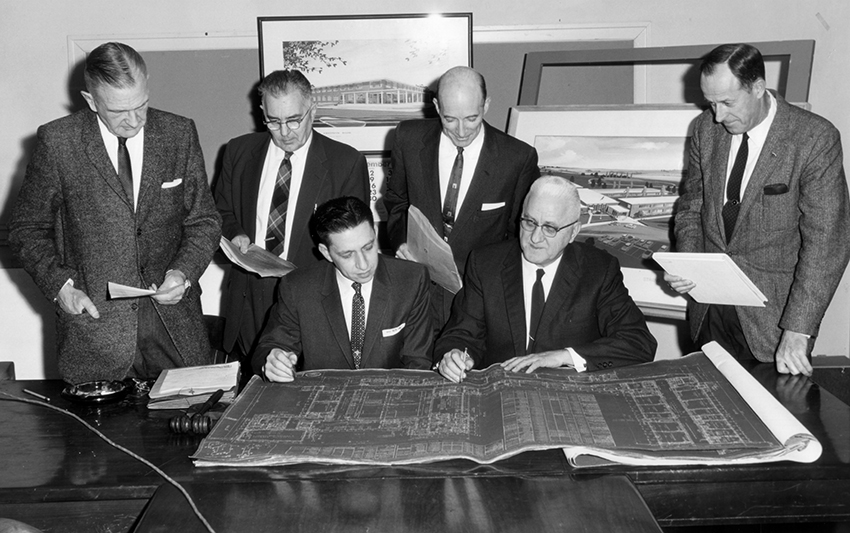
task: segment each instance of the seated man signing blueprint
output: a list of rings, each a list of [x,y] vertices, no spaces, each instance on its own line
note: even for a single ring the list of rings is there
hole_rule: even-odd
[[[355,197],[343,197],[331,200],[319,206],[314,215],[314,230],[319,242],[318,249],[328,262],[297,270],[281,279],[278,290],[278,298],[260,338],[252,362],[254,372],[273,382],[293,382],[296,370],[329,369],[389,368],[429,369],[431,364],[432,333],[429,310],[430,281],[425,266],[379,255],[373,216],[368,205]]]
[[[463,287],[455,299],[448,324],[435,344],[435,354],[444,354],[436,369],[451,381],[461,381],[469,369],[482,369],[499,362],[506,370],[530,372],[539,367],[571,367],[579,371],[604,369],[652,361],[657,343],[647,328],[643,315],[628,294],[617,260],[607,253],[574,240],[580,229],[580,201],[576,186],[561,177],[543,176],[534,182],[524,202],[520,220],[519,242],[513,240],[484,247],[472,252],[466,268]]]

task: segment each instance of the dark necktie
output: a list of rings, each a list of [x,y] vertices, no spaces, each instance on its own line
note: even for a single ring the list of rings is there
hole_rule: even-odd
[[[728,245],[733,233],[740,207],[740,193],[744,171],[746,166],[748,155],[748,134],[745,132],[730,174],[726,189],[726,202],[723,207],[722,214],[724,222],[726,241]]]
[[[537,277],[532,289],[531,309],[529,331],[529,340],[527,348],[527,354],[534,353],[535,345],[537,336],[537,332],[545,303],[545,297],[543,288],[542,279],[545,273],[544,269],[536,269]]]
[[[359,370],[362,358],[362,352],[364,341],[366,320],[365,317],[365,304],[364,299],[361,293],[361,284],[357,282],[353,282],[352,287],[355,293],[352,299],[351,334],[351,349],[354,360],[355,368]]]
[[[117,154],[118,170],[118,177],[125,192],[132,205],[134,202],[133,182],[132,175],[132,170],[129,153],[126,146],[127,139],[122,137],[118,137],[118,150]]]
[[[288,204],[289,190],[292,168],[290,159],[293,152],[285,152],[285,156],[279,167],[276,179],[269,215],[266,242],[266,249],[278,256],[283,252],[284,246],[286,217]]]
[[[463,169],[463,147],[457,147],[458,152],[451,170],[450,178],[445,198],[443,210],[443,237],[447,241],[454,225],[458,199],[458,195]]]

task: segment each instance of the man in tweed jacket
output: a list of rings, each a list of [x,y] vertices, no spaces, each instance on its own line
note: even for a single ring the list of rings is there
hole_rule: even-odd
[[[39,127],[37,144],[12,216],[10,240],[14,252],[46,297],[57,302],[57,347],[60,376],[73,384],[98,379],[153,378],[164,368],[209,363],[210,351],[202,315],[197,283],[218,244],[221,222],[211,197],[196,129],[191,120],[148,107],[147,71],[143,60],[131,47],[118,43],[107,43],[95,49],[87,58],[85,75],[87,91],[82,93],[90,108]],[[154,289],[154,295],[137,299],[110,299],[107,282]]]
[[[682,252],[726,252],[768,298],[765,308],[691,304],[688,311],[692,334],[700,344],[714,339],[741,359],[754,358],[763,362],[775,361],[778,372],[811,375],[810,351],[821,321],[848,262],[850,252],[848,198],[839,133],[827,120],[794,106],[765,89],[764,65],[760,51],[746,44],[721,45],[705,57],[701,69],[701,88],[711,108],[698,117],[691,140],[688,172],[675,222],[677,249]],[[727,197],[727,187],[735,158],[747,146],[739,203]],[[682,294],[694,287],[691,281],[666,275],[668,282]],[[739,208],[734,225],[724,222],[724,204],[731,202]]]

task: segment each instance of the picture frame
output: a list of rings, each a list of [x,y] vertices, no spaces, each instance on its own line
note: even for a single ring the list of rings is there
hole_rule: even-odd
[[[682,178],[687,167],[687,145],[695,120],[703,110],[695,105],[630,104],[597,106],[515,106],[510,110],[508,133],[537,148],[541,173],[561,175],[579,185],[582,202],[582,229],[577,239],[612,253],[620,261],[626,285],[632,297],[646,315],[665,318],[685,319],[686,299],[672,290],[663,279],[663,271],[650,257],[654,251],[672,251],[672,219]]]
[[[392,133],[398,121],[437,115],[431,102],[440,75],[451,67],[472,65],[472,13],[438,13],[434,14],[394,14],[326,16],[258,17],[259,56],[261,77],[275,70],[294,69],[302,71],[314,87],[314,97],[318,107],[313,127],[326,135],[365,152],[388,151],[392,146]]]

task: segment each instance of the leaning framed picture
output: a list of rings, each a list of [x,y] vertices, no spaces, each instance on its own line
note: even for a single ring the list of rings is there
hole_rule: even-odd
[[[310,81],[314,88],[314,100],[317,105],[314,127],[322,133],[363,151],[388,151],[392,145],[392,132],[398,121],[436,115],[432,102],[439,76],[454,65],[472,66],[472,13],[447,13],[442,14],[397,14],[337,16],[258,17],[258,26],[261,76],[279,69],[299,69]]]
[[[577,239],[607,251],[618,258],[630,294],[646,315],[684,319],[686,299],[671,290],[663,280],[663,271],[651,258],[653,251],[672,251],[672,220],[679,195],[679,189],[687,167],[687,147],[693,124],[702,109],[693,105],[611,105],[607,106],[516,106],[511,109],[508,133],[533,145],[538,153],[541,173],[563,176],[578,185],[582,204],[582,229]]]

